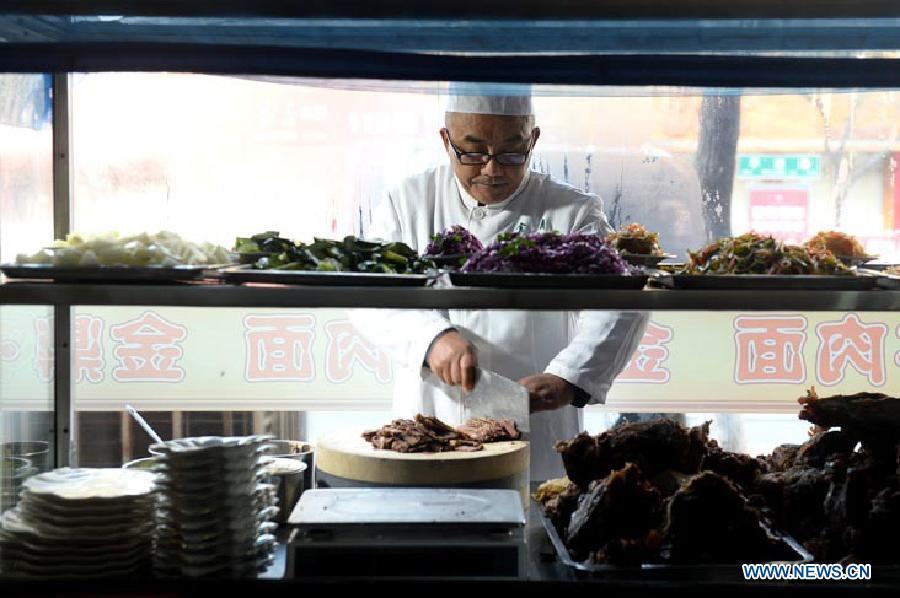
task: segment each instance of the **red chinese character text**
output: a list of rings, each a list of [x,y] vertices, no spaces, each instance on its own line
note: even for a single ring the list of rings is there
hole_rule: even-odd
[[[670,378],[670,371],[662,365],[668,357],[668,349],[665,345],[673,339],[673,329],[650,321],[637,349],[629,362],[616,379],[618,382],[633,383],[651,383],[660,384],[668,382]]]
[[[104,327],[104,319],[86,314],[80,314],[75,318],[74,335],[74,362],[73,366],[76,382],[87,381],[93,383],[100,383],[103,379],[104,358],[102,344],[102,335]]]
[[[888,327],[884,323],[863,324],[855,313],[844,316],[840,321],[826,322],[817,325],[816,330],[820,343],[817,355],[817,376],[820,383],[827,386],[835,385],[842,381],[848,364],[867,377],[869,383],[875,386],[882,386],[885,381],[884,354],[884,345]]]
[[[806,319],[801,316],[740,316],[734,320],[736,349],[735,380],[738,384],[761,383],[803,383],[806,377],[803,350],[806,338]]]
[[[327,378],[332,382],[337,383],[344,382],[352,376],[354,364],[358,362],[365,369],[374,373],[377,381],[384,384],[391,381],[391,364],[388,356],[360,335],[348,320],[336,320],[326,323],[325,328],[328,337],[326,367]]]
[[[312,348],[315,335],[315,320],[313,316],[306,314],[300,315],[249,315],[244,318],[246,351],[246,380],[250,382],[273,381],[294,381],[306,382],[314,380],[315,372]]]
[[[33,362],[33,366],[38,378],[41,382],[49,382],[53,380],[54,376],[54,350],[52,344],[52,318],[48,317],[35,318],[35,346]]]
[[[183,350],[179,343],[187,337],[187,329],[177,324],[167,321],[154,312],[148,311],[135,320],[111,327],[110,335],[117,343],[113,353],[119,364],[113,369],[112,376],[118,382],[180,382],[185,376],[184,370],[175,364],[183,356]]]

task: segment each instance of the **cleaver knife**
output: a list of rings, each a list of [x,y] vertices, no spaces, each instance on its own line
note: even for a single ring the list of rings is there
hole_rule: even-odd
[[[460,404],[460,421],[463,423],[474,417],[482,417],[494,419],[510,419],[514,421],[521,432],[526,435],[530,430],[530,413],[529,392],[525,387],[501,375],[486,369],[479,369],[475,388],[467,395],[460,387],[456,387],[457,394],[456,398]]]

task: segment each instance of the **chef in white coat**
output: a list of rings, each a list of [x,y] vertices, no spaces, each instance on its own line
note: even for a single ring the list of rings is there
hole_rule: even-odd
[[[517,381],[529,390],[531,407],[531,480],[542,480],[563,475],[562,463],[554,448],[555,441],[571,438],[582,430],[581,408],[588,403],[603,403],[614,378],[624,368],[643,334],[647,315],[636,312],[605,312],[446,310],[355,310],[350,316],[358,331],[389,354],[395,365],[394,416],[411,418],[418,413],[434,415],[451,424],[459,424],[459,400],[476,385],[477,368],[489,369]],[[606,234],[611,231],[599,198],[529,169],[530,155],[539,138],[530,93],[517,88],[460,84],[450,95],[441,136],[448,162],[407,179],[386,194],[374,211],[371,236],[405,243],[422,253],[433,235],[455,225],[463,225],[486,245],[503,232],[559,231]]]

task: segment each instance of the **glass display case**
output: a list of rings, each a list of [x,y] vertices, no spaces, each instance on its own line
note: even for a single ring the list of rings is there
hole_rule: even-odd
[[[591,233],[618,230],[636,222],[657,233],[664,258],[643,289],[453,284],[446,271],[420,287],[355,284],[237,284],[211,269],[191,283],[5,279],[0,284],[0,433],[4,448],[3,509],[14,504],[21,479],[50,467],[116,467],[148,456],[152,440],[124,409],[133,405],[163,438],[268,434],[284,440],[316,441],[337,431],[378,428],[397,414],[410,369],[427,381],[429,342],[406,354],[391,349],[401,338],[417,348],[427,327],[415,314],[436,314],[478,347],[479,364],[516,380],[553,372],[588,395],[585,407],[563,406],[589,434],[665,416],[688,428],[712,421],[709,434],[724,451],[754,456],[807,442],[811,422],[797,419],[810,386],[822,397],[863,392],[900,396],[900,285],[892,267],[900,264],[900,68],[900,12],[889,3],[819,2],[800,8],[767,2],[661,4],[631,3],[500,6],[416,7],[397,1],[376,14],[364,6],[286,8],[277,3],[135,2],[125,8],[109,2],[46,2],[0,8],[0,184],[0,262],[10,264],[74,232],[83,237],[115,231],[122,236],[171,231],[188,240],[237,249],[241,239],[266,231],[297,241],[384,236],[382,216],[400,192],[463,160],[452,148],[444,104],[461,82],[532,99],[538,129],[526,151],[529,181],[556,181],[578,197],[603,200]],[[820,231],[842,231],[861,243],[855,272],[827,289],[801,278],[782,286],[678,288],[677,273],[694,253],[720,238],[759,233],[789,245],[801,245]],[[545,536],[531,504],[529,579],[581,580],[579,572],[539,560]],[[577,226],[559,215],[551,222],[521,210],[506,232],[572,232]],[[441,232],[440,193],[420,191],[433,233]],[[567,369],[556,362],[579,341],[596,361]],[[532,483],[565,474],[550,440],[530,451],[557,465]],[[515,155],[516,143],[497,148],[468,137],[462,151]],[[409,232],[414,213],[393,238],[424,254],[428,242]],[[487,208],[464,203],[469,226]],[[631,322],[617,340],[614,323],[591,327],[591,322]],[[640,581],[640,577],[618,574],[589,581]],[[676,579],[654,579],[663,590],[678,588]]]

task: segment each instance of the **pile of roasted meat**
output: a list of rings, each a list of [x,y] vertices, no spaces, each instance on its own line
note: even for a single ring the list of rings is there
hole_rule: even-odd
[[[900,521],[900,400],[877,393],[862,393],[821,398],[812,390],[802,400],[801,418],[815,424],[810,440],[802,445],[781,445],[766,460],[766,472],[759,477],[755,489],[774,521],[798,540],[821,562],[897,563],[900,558],[900,545],[897,541]]]
[[[668,419],[622,424],[595,437],[584,433],[558,445],[568,476],[542,485],[535,494],[575,560],[592,563],[627,564],[652,563],[722,563],[796,560],[797,555],[772,529],[794,536],[819,562],[898,562],[900,546],[896,539],[900,526],[900,400],[869,393],[818,399],[812,391],[802,402],[801,418],[816,424],[808,443],[778,446],[771,455],[756,458],[723,450],[708,437],[709,423],[688,429]],[[841,431],[827,431],[830,426],[841,426]]]
[[[436,418],[418,414],[414,420],[398,419],[376,430],[364,432],[362,437],[377,449],[386,449],[404,453],[421,452],[448,452],[452,451],[471,452],[483,450],[483,443],[520,439],[520,433],[513,420],[497,420],[486,418],[474,418],[455,429]]]
[[[689,429],[671,420],[660,419],[647,422],[627,423],[594,437],[583,433],[571,440],[557,445],[568,475],[568,483],[553,482],[550,486],[558,492],[546,491],[537,496],[576,560],[612,564],[722,562],[766,560],[783,548],[779,539],[770,535],[760,524],[760,514],[749,505],[740,485],[761,466],[750,458],[722,451],[709,436],[709,422]]]

